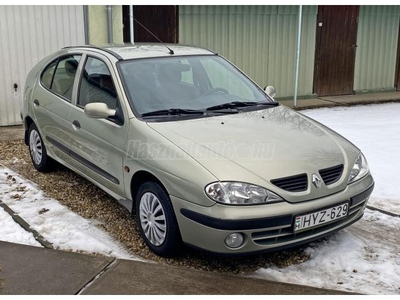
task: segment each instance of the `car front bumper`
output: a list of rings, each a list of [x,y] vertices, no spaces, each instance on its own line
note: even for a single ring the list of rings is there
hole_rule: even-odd
[[[238,206],[218,204],[210,207],[203,207],[172,196],[170,196],[180,229],[183,242],[192,246],[216,253],[233,254],[241,254],[274,251],[310,242],[348,226],[360,219],[363,215],[366,204],[374,188],[374,180],[369,173],[367,176],[356,182],[349,185],[342,191],[322,198],[296,203],[281,202],[273,204],[246,206]],[[298,232],[294,233],[294,224],[295,216],[314,212],[337,205],[345,203],[349,203],[349,212],[346,217]],[[225,240],[231,233],[240,233],[244,235],[244,243],[239,247],[234,249],[226,246]]]

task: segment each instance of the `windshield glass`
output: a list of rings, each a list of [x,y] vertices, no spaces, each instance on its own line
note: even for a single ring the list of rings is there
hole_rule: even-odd
[[[220,56],[211,55],[209,56],[196,56],[157,58],[125,61],[120,63],[120,70],[128,97],[137,113],[141,115],[155,111],[176,109],[189,110],[205,110],[210,107],[233,102],[271,102],[267,95],[232,65]]]

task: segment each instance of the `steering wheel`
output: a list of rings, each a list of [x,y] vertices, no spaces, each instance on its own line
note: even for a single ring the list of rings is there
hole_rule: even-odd
[[[229,93],[226,89],[219,87],[215,88],[214,88],[202,94],[202,96],[206,96],[212,94],[221,92],[225,94],[229,94]]]

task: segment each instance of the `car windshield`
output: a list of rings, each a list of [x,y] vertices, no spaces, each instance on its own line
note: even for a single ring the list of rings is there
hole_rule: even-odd
[[[228,110],[234,107],[246,107],[258,103],[273,102],[263,91],[231,64],[221,57],[214,55],[207,55],[203,56],[187,56],[133,60],[124,61],[120,63],[120,70],[128,97],[135,111],[142,116],[147,116],[152,114],[161,115],[176,112],[183,114],[188,111],[193,115],[193,111],[203,111],[210,109]]]

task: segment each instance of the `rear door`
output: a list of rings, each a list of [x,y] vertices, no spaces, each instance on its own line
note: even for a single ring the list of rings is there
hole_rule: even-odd
[[[97,54],[87,54],[80,75],[76,106],[73,106],[69,117],[70,126],[74,129],[71,136],[71,155],[80,165],[79,169],[88,176],[92,178],[108,189],[110,193],[115,193],[114,197],[124,197],[125,194],[123,184],[123,166],[124,148],[129,126],[129,120],[127,117],[126,111],[120,100],[122,96],[116,86],[115,74],[109,60],[101,55]],[[96,102],[102,102],[107,104],[109,108],[116,109],[119,114],[119,118],[97,119],[88,117],[84,112],[85,105]]]
[[[70,159],[67,149],[70,143],[70,135],[72,129],[69,122],[69,115],[73,106],[72,101],[73,89],[77,78],[76,74],[82,55],[80,54],[68,54],[55,59],[48,64],[41,73],[39,81],[32,96],[33,106],[32,110],[34,122],[36,123],[51,156],[55,156],[69,163]]]

